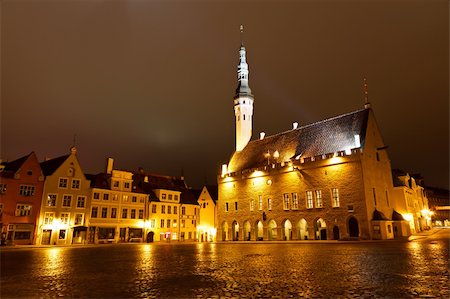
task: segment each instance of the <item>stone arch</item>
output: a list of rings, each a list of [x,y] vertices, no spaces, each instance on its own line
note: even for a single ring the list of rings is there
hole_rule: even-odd
[[[271,240],[276,240],[277,238],[277,226],[276,221],[272,219],[272,220],[269,221],[268,228],[268,239]]]
[[[348,228],[348,232],[350,237],[359,237],[359,225],[358,221],[355,216],[350,216],[347,221]]]
[[[317,218],[314,223],[315,237],[316,240],[325,240],[327,239],[327,235],[326,224],[325,220],[321,218]]]
[[[222,229],[222,241],[227,241],[228,239],[228,223],[225,221],[224,220],[221,227]]]
[[[251,225],[249,221],[245,221],[243,225],[243,236],[244,240],[249,241],[251,240]]]
[[[308,226],[307,221],[303,218],[298,221],[296,226],[297,230],[297,238],[300,240],[307,240],[309,237],[308,230]]]
[[[340,238],[340,231],[338,226],[336,224],[333,228],[333,239],[335,240],[339,240]]]
[[[263,224],[262,222],[258,220],[255,225],[255,232],[256,240],[261,240],[261,242],[264,238],[264,229]]]
[[[235,219],[232,223],[232,240],[234,241],[238,241],[239,239],[239,224]]]
[[[289,219],[287,219],[283,221],[282,230],[283,240],[292,240],[292,224]]]

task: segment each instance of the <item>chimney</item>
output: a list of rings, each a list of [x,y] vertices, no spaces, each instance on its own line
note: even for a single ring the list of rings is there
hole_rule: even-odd
[[[298,127],[298,122],[294,122],[293,125],[293,130],[297,129]]]
[[[106,172],[107,174],[111,174],[113,169],[114,159],[110,157],[108,157],[106,163],[107,161],[106,166]]]
[[[264,139],[265,135],[265,132],[260,132],[260,140]]]

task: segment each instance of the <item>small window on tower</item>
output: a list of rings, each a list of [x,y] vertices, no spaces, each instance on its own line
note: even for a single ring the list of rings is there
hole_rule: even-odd
[[[243,116],[243,120],[245,120],[245,113]]]

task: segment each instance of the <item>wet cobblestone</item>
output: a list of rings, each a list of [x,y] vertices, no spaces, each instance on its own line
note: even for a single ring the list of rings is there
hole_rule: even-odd
[[[250,244],[246,243],[160,244],[138,244],[1,250],[1,298],[29,297],[34,298],[67,297],[100,298],[314,298],[449,298],[449,230],[445,230],[430,237],[409,242],[383,242],[314,244],[308,243],[266,243]]]

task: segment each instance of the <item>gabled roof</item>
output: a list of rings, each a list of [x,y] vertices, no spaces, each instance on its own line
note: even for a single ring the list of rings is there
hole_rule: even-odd
[[[184,189],[181,194],[180,201],[181,204],[185,204],[198,205],[197,199],[199,198],[194,194],[193,190],[189,189]]]
[[[34,155],[34,152],[31,152],[31,153],[25,156],[19,158],[10,162],[7,162],[1,163],[4,167],[3,171],[1,173],[0,171],[0,176],[5,177],[12,177],[21,167],[27,160],[31,155]]]
[[[67,159],[70,155],[70,154],[62,156],[56,158],[45,161],[40,163],[41,168],[44,175],[44,176],[48,176],[53,174]]]
[[[205,187],[210,195],[215,204],[216,203],[218,199],[218,186],[216,185],[205,185]]]
[[[242,151],[234,153],[228,166],[228,171],[233,172],[241,170],[259,167],[267,163],[267,156],[268,151],[272,156],[275,151],[279,152],[278,162],[286,162],[298,156],[305,157],[311,157],[324,154],[333,153],[348,149],[355,148],[355,135],[359,135],[360,139],[360,147],[364,146],[365,137],[369,113],[370,109],[362,109],[304,126],[297,129],[284,132],[257,140],[250,141]]]

